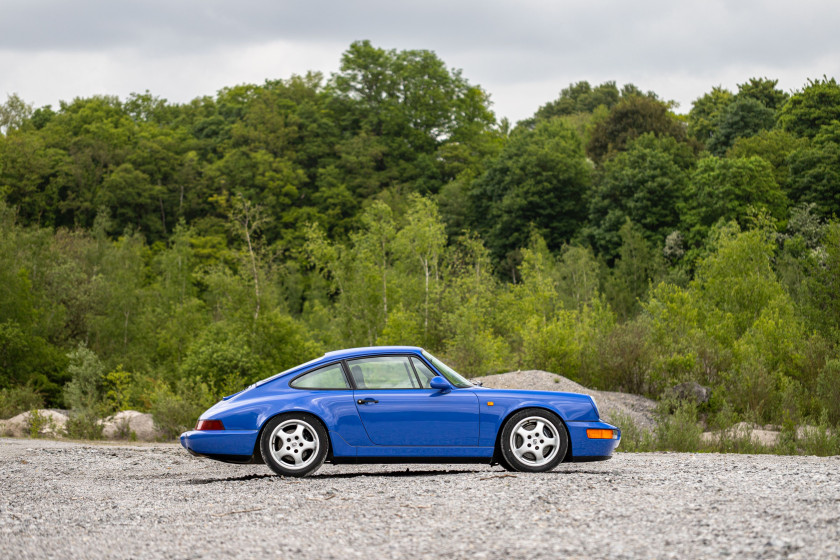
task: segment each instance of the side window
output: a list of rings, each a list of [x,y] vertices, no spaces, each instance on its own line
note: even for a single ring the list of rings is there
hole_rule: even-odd
[[[418,388],[417,380],[413,373],[409,358],[404,356],[384,356],[377,357],[348,360],[348,365],[355,384],[360,389],[405,389]]]
[[[429,381],[437,375],[422,361],[412,356],[411,360],[418,375],[420,379],[421,385],[424,388],[429,388],[430,386]]]
[[[350,389],[342,369],[341,364],[333,364],[305,374],[292,381],[289,386],[300,389]]]

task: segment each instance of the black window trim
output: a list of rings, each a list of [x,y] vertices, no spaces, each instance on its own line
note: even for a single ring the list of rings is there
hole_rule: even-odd
[[[341,388],[316,388],[296,387],[292,384],[298,379],[304,376],[337,364],[342,367],[343,360],[337,360],[316,367],[303,372],[290,379],[288,384],[289,388],[302,391],[351,391],[355,389],[355,385],[352,383],[352,379],[348,375],[347,368],[341,367],[347,387]]]
[[[442,375],[437,370],[426,361],[422,355],[411,353],[372,353],[348,358],[341,359],[344,369],[345,375],[354,391],[380,391],[431,390],[427,387],[423,387],[422,383],[415,369],[411,357],[419,359],[434,373],[438,376]],[[417,382],[419,387],[403,388],[367,388],[361,389],[356,386],[355,381],[350,373],[350,367],[348,362],[367,358],[378,358],[380,357],[406,357]]]
[[[416,355],[411,355],[412,358],[416,359],[426,366],[435,376],[442,376],[440,372],[425,360],[424,357]],[[411,363],[415,371],[415,374],[420,382],[420,387],[426,389],[427,387],[422,387],[422,381],[414,366],[413,360],[409,360]]]

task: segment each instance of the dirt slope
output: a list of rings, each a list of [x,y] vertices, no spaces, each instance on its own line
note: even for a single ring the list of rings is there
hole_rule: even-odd
[[[599,391],[587,388],[560,375],[540,370],[525,370],[475,378],[472,381],[481,382],[486,386],[501,389],[513,389],[583,393],[592,396],[595,400],[603,419],[608,422],[612,421],[617,413],[626,415],[632,418],[638,426],[650,430],[654,427],[653,410],[656,404],[654,401],[638,395],[616,392]]]

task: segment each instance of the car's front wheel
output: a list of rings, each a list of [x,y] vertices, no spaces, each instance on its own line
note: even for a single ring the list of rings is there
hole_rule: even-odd
[[[568,448],[568,437],[564,426],[559,418],[551,412],[541,409],[526,409],[513,414],[503,426],[500,443],[502,455],[510,470],[526,472],[543,472],[551,470],[562,461]]]
[[[303,477],[315,472],[323,463],[328,453],[329,441],[326,431],[320,422],[311,415],[302,413],[290,413],[271,418],[263,429],[260,441],[260,450],[265,463],[277,474],[286,476]]]

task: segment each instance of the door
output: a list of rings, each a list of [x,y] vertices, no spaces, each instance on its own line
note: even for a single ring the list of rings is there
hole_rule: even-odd
[[[429,382],[426,378],[422,384],[408,356],[380,356],[348,360],[347,365],[355,385],[354,396],[358,412],[368,436],[374,444],[384,446],[478,446],[479,412],[478,399],[472,390],[455,388],[445,393],[424,387]]]

